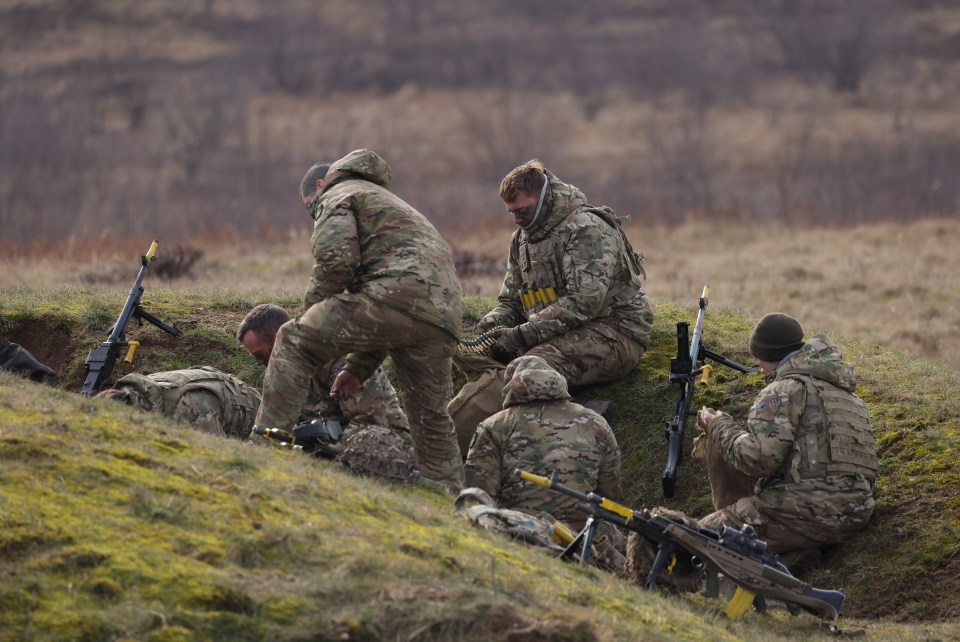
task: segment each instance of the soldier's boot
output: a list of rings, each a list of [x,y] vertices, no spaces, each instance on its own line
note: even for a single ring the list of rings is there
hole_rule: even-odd
[[[819,548],[805,548],[787,552],[780,555],[781,562],[796,576],[819,567],[822,561],[822,555]]]
[[[600,415],[606,420],[608,424],[612,424],[614,406],[613,402],[609,400],[593,399],[584,402],[580,404]]]

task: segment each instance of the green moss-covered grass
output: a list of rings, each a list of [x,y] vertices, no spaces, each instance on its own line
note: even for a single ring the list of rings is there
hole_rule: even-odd
[[[324,465],[186,432],[157,418],[77,397],[84,359],[118,313],[126,294],[98,289],[29,290],[0,290],[0,326],[3,336],[34,338],[56,335],[58,346],[24,344],[49,363],[43,352],[62,354],[63,391],[55,391],[6,378],[0,381],[0,611],[20,638],[60,639],[54,631],[77,630],[76,639],[402,639],[396,630],[419,639],[453,639],[489,620],[559,622],[566,640],[590,630],[605,639],[709,637],[763,639],[768,626],[779,635],[795,636],[798,619],[761,618],[758,630],[746,621],[716,625],[716,604],[699,598],[659,600],[599,574],[551,563],[540,555],[467,530],[450,518],[450,499],[417,489],[393,489],[343,476]],[[860,393],[872,408],[881,460],[877,516],[866,534],[828,552],[824,569],[807,578],[817,585],[847,591],[844,615],[885,619],[885,623],[857,622],[877,636],[910,637],[945,626],[953,634],[960,609],[960,494],[957,463],[960,387],[952,369],[838,338],[861,378]],[[623,451],[626,501],[637,508],[666,503],[696,516],[712,510],[704,470],[688,457],[680,466],[676,497],[665,503],[659,484],[667,450],[662,428],[674,412],[676,387],[667,380],[669,359],[676,351],[675,322],[695,319],[694,305],[659,304],[652,346],[635,371],[617,383],[573,390],[575,397],[611,399],[615,404],[613,425]],[[262,372],[235,342],[234,329],[251,305],[270,300],[296,312],[299,294],[212,290],[147,292],[144,307],[185,331],[177,340],[148,325],[130,333],[142,343],[134,368],[146,372],[204,363],[235,373],[255,385]],[[741,375],[720,365],[693,401],[743,416],[763,382],[759,375]],[[711,349],[748,365],[746,343],[754,319],[712,306],[706,314],[704,342]],[[469,325],[494,304],[491,298],[467,298],[464,317]],[[892,621],[944,620],[949,624],[900,630]],[[688,425],[686,455],[695,429]]]

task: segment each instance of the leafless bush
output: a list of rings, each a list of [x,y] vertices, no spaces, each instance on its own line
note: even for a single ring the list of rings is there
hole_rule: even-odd
[[[477,177],[483,182],[496,185],[509,170],[531,158],[538,157],[548,163],[558,156],[565,141],[559,133],[564,131],[564,117],[559,110],[543,103],[538,96],[507,89],[476,96],[476,100],[460,103],[460,112],[463,119],[463,130],[472,154],[472,166]]]
[[[681,223],[687,215],[695,211],[706,212],[718,207],[718,186],[723,168],[723,161],[711,120],[711,109],[709,103],[701,103],[676,110],[673,118],[666,118],[663,114],[653,113],[647,121],[646,135],[650,150],[650,188],[656,195],[663,216],[671,223]]]
[[[857,92],[864,75],[883,50],[883,41],[891,36],[889,27],[896,18],[896,7],[891,0],[761,0],[770,32],[778,45],[786,67],[802,73],[831,77],[835,91]]]
[[[152,269],[157,276],[170,280],[181,278],[193,278],[191,271],[196,262],[202,258],[204,253],[200,248],[182,245],[173,246],[171,251],[165,253],[157,258]]]

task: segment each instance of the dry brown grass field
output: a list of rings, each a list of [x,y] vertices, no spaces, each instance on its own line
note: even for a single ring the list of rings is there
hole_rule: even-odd
[[[711,306],[739,310],[757,318],[770,311],[781,310],[799,318],[809,333],[821,331],[960,366],[960,255],[955,250],[955,241],[960,235],[960,220],[929,220],[906,224],[883,223],[849,228],[804,227],[781,224],[692,223],[676,227],[646,227],[640,222],[629,223],[629,234],[635,247],[645,253],[648,273],[647,290],[653,300],[694,304],[704,284],[711,285]],[[217,285],[232,288],[259,288],[269,292],[299,292],[306,284],[312,260],[306,233],[256,246],[246,243],[215,241],[171,246],[160,243],[159,259],[181,254],[187,246],[203,253],[186,275],[172,280],[152,275],[144,282],[148,290],[158,288],[188,289],[197,286]],[[120,292],[130,286],[147,242],[112,244],[105,250],[64,246],[57,252],[26,258],[0,259],[0,288],[98,282],[114,283]],[[467,233],[447,234],[459,260],[466,294],[495,294],[498,290],[512,225],[507,220]]]

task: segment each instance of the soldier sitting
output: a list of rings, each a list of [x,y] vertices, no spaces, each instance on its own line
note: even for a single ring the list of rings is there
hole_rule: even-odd
[[[160,372],[148,375],[133,373],[120,378],[113,387],[99,393],[96,397],[118,400],[151,412],[158,412],[179,422],[187,424],[207,433],[244,439],[249,437],[261,399],[260,393],[240,379],[211,367],[199,366],[188,369]]]
[[[698,425],[706,433],[698,438],[697,449],[708,464],[716,511],[698,521],[702,526],[715,529],[728,526],[738,529],[745,523],[751,524],[773,553],[811,549],[848,539],[865,528],[874,510],[873,487],[878,468],[868,407],[854,392],[856,380],[852,366],[842,360],[840,350],[823,335],[818,335],[805,342],[802,328],[796,320],[784,313],[772,313],[762,317],[750,337],[750,350],[770,383],[759,393],[743,428],[730,415],[704,407],[698,414]],[[756,483],[752,494],[744,496],[724,491],[730,479],[738,480],[749,475]]]
[[[498,411],[505,378],[504,364],[521,354],[541,357],[573,386],[615,381],[631,371],[649,346],[654,314],[641,284],[644,273],[641,256],[635,253],[615,213],[609,208],[589,205],[586,196],[574,186],[563,182],[535,159],[510,171],[500,184],[500,197],[518,227],[511,238],[506,272],[496,306],[481,319],[474,328],[479,334],[504,326],[493,348],[493,359],[458,353],[455,363],[468,380],[448,406],[456,426],[459,444],[463,453],[480,421]]]
[[[532,513],[545,512],[575,528],[582,528],[586,515],[577,510],[575,500],[559,493],[547,493],[539,488],[529,487],[513,475],[516,468],[547,475],[557,470],[559,482],[583,493],[595,492],[618,502],[621,496],[620,452],[613,432],[601,416],[586,408],[570,401],[566,380],[540,357],[524,356],[513,361],[506,369],[507,382],[503,392],[503,409],[480,424],[470,447],[465,464],[467,486],[480,488],[488,493],[499,507],[517,509]]]

